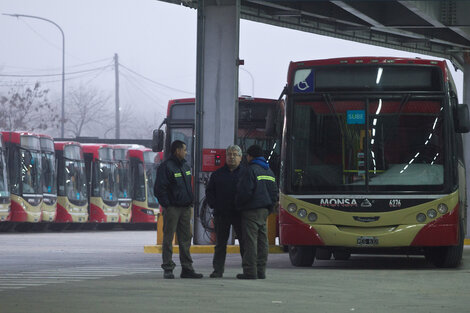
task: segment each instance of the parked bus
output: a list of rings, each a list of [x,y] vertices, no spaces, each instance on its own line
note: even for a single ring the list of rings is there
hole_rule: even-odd
[[[3,222],[9,221],[11,216],[11,207],[9,187],[8,170],[6,159],[6,151],[4,143],[2,134],[0,132],[0,225],[2,221]]]
[[[41,174],[43,198],[41,209],[42,215],[41,221],[45,222],[50,222],[55,221],[57,209],[57,183],[56,166],[54,144],[53,138],[49,136],[40,134],[40,141],[42,161],[42,170]]]
[[[41,206],[43,195],[41,180],[41,174],[42,164],[40,140],[39,136],[35,134],[27,132],[11,131],[13,132],[2,132],[3,138],[5,143],[8,168],[8,174],[10,181],[11,203],[11,222],[29,222],[19,227],[24,228],[30,227],[30,223],[36,223],[41,221]]]
[[[261,146],[265,151],[265,155],[274,171],[278,174],[280,150],[280,137],[276,137],[269,132],[266,128],[268,119],[277,115],[278,111],[282,111],[282,103],[276,100],[260,98],[254,98],[246,96],[240,96],[238,106],[238,123],[237,144],[245,151],[250,145],[257,144]],[[186,157],[191,167],[193,160],[194,132],[195,104],[195,98],[182,99],[170,100],[168,104],[167,117],[160,127],[166,124],[166,135],[164,139],[161,135],[159,141],[160,149],[154,149],[159,151],[163,151],[165,160],[169,156],[170,144],[175,140],[181,140],[186,143],[188,152]]]
[[[87,179],[89,200],[89,222],[104,223],[117,223],[119,220],[118,195],[118,187],[116,181],[116,164],[114,157],[113,149],[111,145],[103,144],[82,144],[85,162],[86,175]]]
[[[290,63],[286,89],[286,116],[283,134],[281,181],[280,244],[288,246],[291,263],[297,266],[311,266],[315,259],[329,259],[333,253],[335,259],[348,259],[351,253],[420,253],[438,267],[456,267],[460,264],[466,229],[466,212],[467,206],[464,158],[461,133],[469,132],[468,106],[458,103],[455,85],[445,61],[380,57],[343,58]]]
[[[131,175],[133,183],[132,218],[132,223],[156,223],[159,211],[158,201],[154,195],[154,187],[157,167],[160,162],[159,154],[151,151],[152,149],[141,147],[130,148],[129,152],[131,164]]]
[[[283,109],[283,102],[271,99],[255,98],[244,96],[238,98],[238,121],[237,144],[245,151],[250,145],[257,144],[261,146],[273,172],[277,175],[279,174],[280,158],[280,137],[272,130],[276,127],[269,121],[275,121],[275,117],[282,119]],[[158,131],[154,132],[154,151],[163,151],[165,159],[169,157],[170,149],[170,144],[175,140],[180,140],[186,143],[188,152],[186,156],[189,165],[192,167],[194,152],[195,102],[194,98],[170,100],[168,104],[167,117],[160,127]],[[202,241],[206,241],[207,237],[211,241],[213,241],[213,233],[212,210],[209,209],[206,202],[197,200],[201,204],[199,208],[195,210],[195,214],[200,218],[203,230]],[[200,231],[195,230],[195,240],[199,240]],[[160,129],[166,123],[166,132]]]
[[[77,142],[68,141],[66,142],[55,142],[54,145],[56,155],[57,171],[57,177],[58,193],[56,223],[84,223],[88,222],[88,200],[87,181],[85,169],[85,163],[81,145]]]
[[[116,182],[118,189],[118,204],[120,217],[119,218],[119,222],[124,223],[129,223],[131,219],[132,213],[132,190],[131,179],[129,155],[129,145],[113,145],[114,154],[114,158],[116,162]]]

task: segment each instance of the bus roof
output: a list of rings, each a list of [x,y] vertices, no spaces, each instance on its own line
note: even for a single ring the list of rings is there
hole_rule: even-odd
[[[447,66],[445,61],[441,60],[434,60],[414,58],[383,57],[374,57],[368,56],[366,57],[352,57],[336,58],[315,60],[292,62],[290,62],[287,78],[288,82],[292,81],[294,73],[297,69],[316,66],[337,65],[348,65],[371,64],[405,64],[428,65],[439,66],[446,75],[445,79],[447,80],[446,70]]]
[[[3,136],[4,142],[10,142],[18,144],[20,144],[20,140],[21,136],[33,136],[39,138],[39,135],[31,132],[23,131],[3,131],[1,132]]]
[[[175,99],[169,100],[168,104],[167,113],[167,117],[170,115],[170,111],[172,106],[175,104],[195,104],[195,98],[184,98],[180,99]],[[250,96],[243,95],[238,98],[239,102],[251,101],[256,102],[267,103],[274,102],[278,101],[276,99],[260,98],[254,98]]]
[[[99,143],[87,143],[85,144],[81,144],[83,152],[84,153],[92,154],[93,155],[93,159],[99,159],[99,150],[102,148],[107,148],[111,149],[113,148],[112,145]]]
[[[131,158],[133,158],[131,157],[137,158],[142,161],[144,160],[144,152],[151,152],[152,150],[148,148],[141,146],[143,147],[138,147],[129,149],[129,154]]]
[[[54,149],[59,151],[63,151],[65,146],[70,145],[74,145],[81,146],[81,144],[77,142],[73,141],[55,141],[54,144]]]

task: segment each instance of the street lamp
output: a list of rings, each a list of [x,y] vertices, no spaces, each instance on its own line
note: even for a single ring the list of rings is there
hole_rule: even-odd
[[[62,35],[62,89],[61,112],[61,138],[64,138],[64,133],[65,111],[64,101],[65,85],[65,36],[63,31],[59,25],[52,21],[48,19],[36,16],[19,14],[2,14],[4,15],[18,18],[21,17],[31,18],[43,20],[48,22],[52,24],[57,27],[60,31]]]
[[[247,70],[241,67],[239,67],[242,71],[246,72],[251,78],[252,82],[252,92],[251,96],[254,97],[254,78],[252,74]]]

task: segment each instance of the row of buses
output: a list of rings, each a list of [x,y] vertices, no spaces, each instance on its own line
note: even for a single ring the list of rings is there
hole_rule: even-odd
[[[53,228],[60,229],[68,225],[90,223],[106,223],[110,225],[117,223],[156,223],[158,204],[153,194],[153,187],[156,175],[156,169],[160,161],[159,154],[139,145],[84,144],[72,141],[54,141],[52,137],[28,132],[1,132],[0,161],[0,229],[5,230],[16,228],[20,230],[26,230],[38,225],[54,225]]]

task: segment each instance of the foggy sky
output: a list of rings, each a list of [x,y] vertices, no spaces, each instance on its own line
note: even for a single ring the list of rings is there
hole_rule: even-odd
[[[166,103],[170,99],[195,96],[196,53],[196,10],[154,0],[102,0],[98,1],[84,0],[79,1],[41,0],[1,0],[0,13],[12,13],[34,15],[49,19],[59,24],[65,33],[66,73],[104,67],[112,64],[113,54],[118,53],[120,63],[132,70],[152,80],[153,83],[121,68],[120,87],[120,97],[121,107],[135,110],[138,120],[157,128],[166,113]],[[311,34],[243,20],[240,25],[240,59],[246,60],[243,68],[254,77],[254,95],[252,77],[244,71],[240,71],[240,94],[277,99],[286,81],[288,63],[292,61],[350,56],[387,56],[436,58]],[[62,38],[58,29],[45,21],[23,18],[18,19],[0,15],[0,36],[2,43],[0,50],[0,74],[52,74],[61,73],[62,47]],[[81,74],[67,75],[66,89],[83,84],[97,87],[106,91],[114,98],[114,69],[110,66],[104,69]],[[21,79],[30,81],[40,80],[46,88],[50,88],[52,101],[60,101],[60,76]],[[458,89],[459,99],[462,99],[463,74],[459,71],[452,73]],[[0,77],[0,91],[19,78]]]

